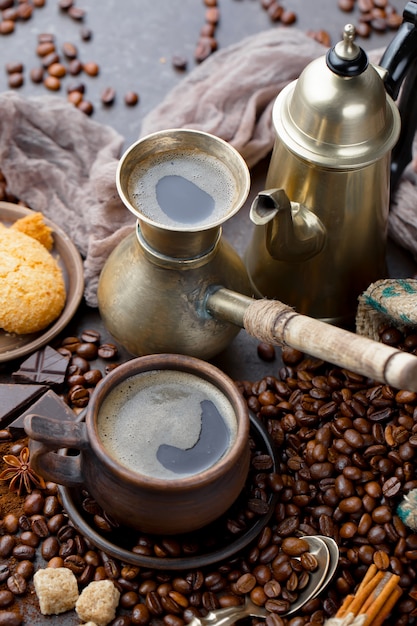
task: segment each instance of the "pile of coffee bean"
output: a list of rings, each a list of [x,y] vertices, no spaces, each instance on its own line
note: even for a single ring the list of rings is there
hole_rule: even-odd
[[[255,471],[257,494],[272,492],[278,497],[272,517],[253,544],[231,558],[209,567],[183,572],[153,570],[121,563],[95,547],[73,527],[61,505],[55,485],[48,483],[45,491],[36,491],[24,498],[23,514],[6,513],[0,523],[0,624],[19,624],[19,602],[34,602],[31,579],[34,568],[65,565],[74,571],[81,587],[92,580],[111,578],[122,592],[120,605],[112,626],[145,625],[162,621],[168,626],[183,626],[194,616],[218,608],[240,604],[247,593],[256,604],[268,604],[267,626],[318,626],[335,613],[346,595],[353,593],[371,563],[400,576],[403,595],[392,611],[391,623],[396,626],[415,624],[417,612],[417,533],[404,524],[396,510],[406,494],[417,487],[417,394],[377,383],[362,376],[309,357],[294,349],[284,348],[282,352],[283,365],[274,373],[256,382],[242,381],[236,382],[249,407],[268,430],[277,450],[277,472],[268,472],[260,466]],[[340,553],[338,569],[326,592],[311,600],[291,618],[281,615],[304,583],[299,560],[286,549],[305,535],[328,535],[338,542]],[[71,403],[75,398],[69,393],[79,385],[85,390],[81,404],[88,403],[90,382],[70,377],[85,376],[91,364],[101,347],[110,367],[118,366],[114,346],[102,344],[98,332],[89,329],[79,337],[64,338],[58,348],[70,357],[74,369],[69,374],[64,396]],[[417,333],[384,326],[380,331],[381,341],[415,353],[417,347]],[[146,537],[137,541],[138,549],[165,556],[174,556],[179,548],[174,537],[153,542]],[[260,350],[260,356],[266,354],[272,363],[270,351]],[[261,623],[254,619],[253,626]]]
[[[9,513],[4,516],[1,523],[0,550],[0,626],[20,625],[23,621],[23,604],[19,600],[36,603],[32,579],[34,572],[41,567],[66,567],[73,572],[81,589],[94,580],[111,579],[121,594],[117,617],[111,622],[112,626],[146,625],[155,620],[162,620],[168,626],[182,626],[195,616],[201,616],[214,609],[242,604],[245,596],[249,594],[252,600],[270,612],[273,624],[280,623],[280,614],[284,613],[307,585],[311,574],[318,566],[316,557],[310,552],[307,541],[295,536],[288,536],[277,544],[271,527],[266,527],[245,559],[241,558],[209,568],[167,572],[152,570],[122,563],[96,548],[72,526],[61,506],[56,484],[47,483],[45,491],[34,491],[24,498],[22,514]],[[175,545],[175,539],[165,539],[165,550]],[[316,618],[322,613],[315,611]]]
[[[118,366],[118,347],[113,343],[102,343],[100,333],[94,329],[86,329],[78,337],[72,336],[64,337],[57,348],[57,352],[68,358],[69,363],[65,378],[64,400],[77,414],[88,405],[91,394],[95,387],[105,375]],[[91,367],[91,363],[98,360],[105,363],[103,371],[97,367]]]

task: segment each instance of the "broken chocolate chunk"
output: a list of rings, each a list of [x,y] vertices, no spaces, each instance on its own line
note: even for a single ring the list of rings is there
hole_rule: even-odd
[[[69,364],[69,359],[58,352],[49,346],[45,347],[34,353],[21,364],[17,372],[12,373],[13,379],[17,382],[27,382],[42,383],[54,388],[59,388],[64,384],[66,372]]]
[[[4,428],[18,415],[28,406],[36,400],[39,396],[47,391],[47,386],[43,385],[35,385],[31,384],[25,385],[19,385],[11,384],[0,384],[0,428]]]
[[[27,415],[31,414],[35,414],[65,421],[75,421],[80,419],[58,395],[52,390],[48,390],[44,395],[30,406],[8,426],[13,437],[24,435],[24,420]]]

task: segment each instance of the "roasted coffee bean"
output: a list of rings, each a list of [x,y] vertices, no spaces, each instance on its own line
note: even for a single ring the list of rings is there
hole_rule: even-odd
[[[44,78],[43,83],[46,88],[52,91],[58,91],[61,87],[61,83],[58,77],[49,75]]]
[[[0,536],[0,557],[7,558],[12,552],[16,544],[16,540],[14,536],[10,535],[6,535]]]
[[[19,544],[14,547],[12,553],[13,557],[17,560],[34,560],[36,556],[36,550],[34,546],[23,544]]]
[[[139,100],[139,96],[136,92],[132,91],[129,91],[125,93],[124,98],[124,103],[128,106],[134,106],[138,104]],[[102,352],[108,354],[108,356],[99,355],[102,357],[100,358],[103,358],[110,359],[115,357],[110,355],[111,351],[110,349],[105,350],[101,345]]]
[[[15,25],[14,20],[6,19],[0,22],[0,34],[3,35],[8,35],[14,32],[15,28]]]
[[[5,582],[10,575],[10,571],[9,566],[5,563],[1,563],[0,566],[0,583]]]
[[[66,58],[71,59],[75,59],[78,55],[78,51],[76,47],[73,43],[68,42],[64,42],[62,45],[62,52]]]
[[[10,606],[14,603],[14,595],[10,590],[6,589],[2,589],[1,591],[0,589],[0,608],[2,609],[6,608]]]
[[[116,345],[111,343],[104,343],[99,346],[98,351],[98,356],[103,359],[112,359],[116,358],[118,354],[118,350]]]
[[[10,62],[5,65],[6,72],[9,74],[18,73],[23,73],[24,69],[23,63],[15,61],[17,62]]]
[[[27,580],[31,578],[32,577],[35,570],[35,567],[33,562],[28,560],[24,560],[17,563],[15,568],[15,572],[13,573],[20,575]]]
[[[304,553],[309,551],[309,545],[307,541],[303,539],[296,537],[288,537],[283,540],[281,545],[281,549],[282,549],[284,553],[290,556],[299,556]]]
[[[82,65],[84,72],[90,76],[97,76],[99,73],[99,68],[98,64],[92,61],[91,61],[84,63],[83,66]]]
[[[90,328],[82,331],[80,338],[82,342],[99,344],[101,335],[100,336],[100,332],[95,329]]]
[[[69,7],[68,11],[68,15],[73,19],[77,21],[82,21],[84,18],[86,13],[85,10],[80,7],[73,5]]]
[[[10,592],[15,595],[20,596],[25,594],[27,589],[27,582],[20,573],[13,573],[7,580],[7,586]]]
[[[19,611],[0,611],[0,626],[19,626],[23,623],[23,619]]]
[[[64,558],[64,567],[71,570],[75,576],[80,576],[84,571],[86,566],[85,561],[82,556],[77,554],[73,554]]]
[[[45,539],[42,543],[41,549],[41,553],[44,559],[48,561],[59,554],[59,550],[60,546],[58,539],[54,536],[50,536]]]
[[[31,69],[29,74],[30,78],[33,83],[42,83],[44,78],[44,69],[41,67],[36,67]]]
[[[24,83],[24,78],[23,73],[19,72],[13,72],[15,73],[10,73],[8,76],[8,83],[9,87],[13,89],[21,87]]]
[[[20,541],[22,544],[30,546],[35,548],[39,545],[40,541],[40,537],[35,532],[31,531],[25,531],[21,533],[20,537]],[[30,524],[33,525],[33,522]]]
[[[68,72],[73,76],[78,76],[81,72],[83,70],[83,66],[80,60],[78,59],[72,59],[68,64]]]
[[[83,375],[84,381],[84,383],[88,386],[95,386],[99,383],[103,376],[102,375],[101,371],[97,369],[91,369]]]
[[[101,96],[101,101],[104,105],[109,106],[113,104],[116,96],[116,92],[114,88],[111,87],[107,87],[102,91]]]

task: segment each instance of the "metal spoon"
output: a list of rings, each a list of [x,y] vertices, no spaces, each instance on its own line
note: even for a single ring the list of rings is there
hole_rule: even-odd
[[[330,554],[330,558],[329,567],[326,575],[322,585],[312,597],[313,598],[320,594],[323,589],[329,584],[334,575],[339,563],[339,549],[336,541],[332,538],[322,535],[316,535],[315,537],[323,540],[326,544]]]
[[[325,583],[329,581],[328,573],[330,568],[330,551],[326,541],[322,537],[314,536],[307,536],[303,537],[310,545],[310,551],[316,558],[318,562],[318,566],[316,570],[310,574],[310,579],[308,584],[295,601],[287,612],[283,613],[282,616],[287,616],[292,614],[305,604],[322,590]],[[189,626],[230,626],[239,620],[248,617],[266,618],[269,613],[265,608],[255,605],[247,595],[244,605],[229,607],[209,612],[205,617],[195,617],[189,622]],[[334,566],[332,563],[332,569],[334,574]]]

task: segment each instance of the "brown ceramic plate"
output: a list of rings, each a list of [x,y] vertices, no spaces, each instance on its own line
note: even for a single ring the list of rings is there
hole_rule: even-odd
[[[67,296],[65,306],[59,318],[46,329],[37,333],[22,335],[17,335],[0,330],[0,363],[16,359],[35,351],[47,344],[65,328],[75,313],[82,299],[84,288],[84,280],[82,260],[76,247],[62,229],[45,217],[45,222],[53,229],[54,243],[53,255],[57,260],[63,272]],[[31,210],[15,204],[0,201],[0,222],[8,226],[18,219],[31,213]]]
[[[80,488],[59,487],[64,507],[74,526],[98,548],[102,550],[107,554],[125,563],[157,570],[185,570],[198,568],[217,563],[231,558],[257,538],[270,519],[274,511],[277,498],[276,494],[270,494],[269,499],[269,512],[264,515],[256,517],[238,536],[228,536],[224,532],[224,526],[222,518],[199,531],[204,538],[208,538],[207,544],[197,555],[168,558],[139,554],[132,551],[131,547],[135,545],[139,533],[126,527],[120,527],[108,534],[100,533],[94,524],[92,515],[87,515],[82,506],[82,496]],[[257,450],[264,451],[272,457],[273,461],[272,471],[276,471],[277,465],[274,447],[266,430],[261,423],[254,415],[250,415],[251,425],[250,433]],[[197,535],[186,536],[182,539],[191,540]],[[209,541],[215,534],[218,539],[214,542]],[[233,506],[225,515],[232,514]]]

